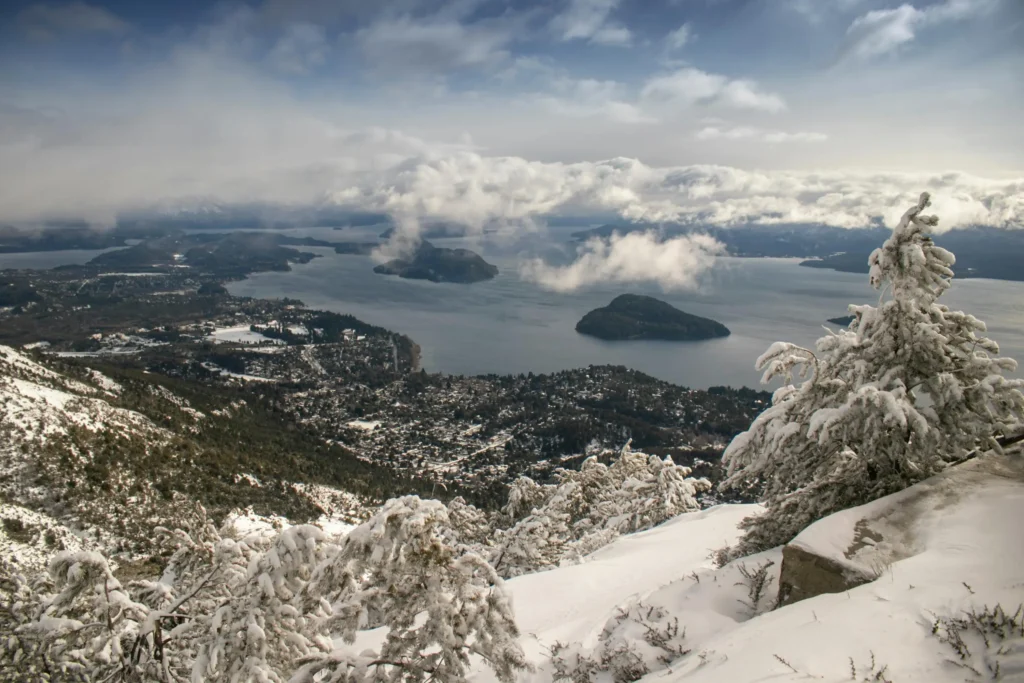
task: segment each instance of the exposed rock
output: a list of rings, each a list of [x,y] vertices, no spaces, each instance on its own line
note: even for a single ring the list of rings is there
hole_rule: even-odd
[[[865,575],[827,557],[815,554],[797,545],[788,545],[783,548],[783,557],[779,583],[779,605],[786,605],[819,595],[829,593],[839,593],[871,581],[873,577]]]
[[[970,505],[974,499],[991,494],[1005,487],[1011,488],[1013,495],[1024,496],[1024,457],[1018,453],[1009,455],[985,455],[948,469],[944,472],[897,493],[858,507],[842,511],[820,520],[806,529],[784,548],[779,581],[779,604],[786,605],[823,594],[843,592],[881,577],[893,563],[921,554],[930,548],[930,528],[938,515],[948,516]]]

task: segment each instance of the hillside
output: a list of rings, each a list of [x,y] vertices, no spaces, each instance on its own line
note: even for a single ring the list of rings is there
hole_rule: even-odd
[[[589,312],[577,323],[575,330],[579,333],[605,340],[647,340],[696,341],[728,336],[731,332],[719,322],[684,312],[653,297],[623,293],[606,306]]]
[[[369,491],[366,485],[374,469],[338,448],[311,447],[242,393],[208,388],[201,393],[168,379],[106,367],[109,374],[78,365],[44,366],[24,353],[0,345],[0,501],[23,511],[4,515],[4,519],[51,519],[51,524],[12,522],[25,538],[36,538],[46,525],[70,529],[78,537],[114,553],[125,552],[132,556],[149,552],[153,526],[172,523],[193,501],[202,503],[218,518],[237,508],[252,508],[265,515],[285,515],[298,522],[336,514],[348,519],[364,514],[364,502],[347,490]]]
[[[456,249],[436,247],[427,241],[422,241],[411,257],[391,260],[374,268],[375,273],[387,275],[396,275],[402,278],[427,280],[434,282],[471,283],[492,279],[498,274],[498,267],[488,263],[476,253],[466,249]]]

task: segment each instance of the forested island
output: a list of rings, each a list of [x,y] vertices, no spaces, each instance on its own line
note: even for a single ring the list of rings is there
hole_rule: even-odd
[[[687,341],[703,340],[728,336],[730,332],[728,328],[719,322],[684,312],[664,302],[649,296],[626,294],[617,297],[607,306],[590,311],[576,325],[576,332],[606,340],[654,340]]]
[[[434,282],[471,283],[492,279],[498,274],[498,268],[487,262],[475,252],[465,249],[439,248],[424,240],[418,247],[411,258],[391,260],[374,268],[375,273],[387,275],[396,275],[403,278],[428,280]]]

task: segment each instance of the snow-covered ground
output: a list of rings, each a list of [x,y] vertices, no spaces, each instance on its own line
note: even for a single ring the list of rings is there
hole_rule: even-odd
[[[851,570],[871,573],[876,580],[843,593],[823,595],[773,610],[781,561],[781,548],[713,570],[709,553],[738,537],[736,524],[757,507],[725,505],[682,516],[649,531],[623,537],[579,564],[508,580],[525,651],[538,668],[521,681],[551,682],[550,650],[555,643],[579,643],[583,653],[593,648],[607,622],[637,598],[678,618],[688,653],[666,664],[654,662],[643,681],[666,683],[742,683],[758,681],[853,680],[955,682],[981,680],[1024,681],[1024,634],[986,648],[982,639],[965,634],[972,656],[964,662],[931,632],[936,619],[963,616],[965,611],[1000,605],[1011,615],[1024,600],[1024,457],[979,459],[888,498],[823,519],[796,539],[798,546],[847,564]],[[749,583],[739,569],[749,572],[767,564],[768,588],[756,606],[749,604]],[[481,683],[495,680],[487,668],[478,664],[471,679]],[[998,662],[999,678],[990,674]],[[962,665],[981,671],[980,677]]]
[[[261,333],[252,331],[249,325],[241,325],[237,326],[215,329],[207,338],[216,343],[266,344],[264,343],[277,344],[284,344],[285,342],[265,336]]]

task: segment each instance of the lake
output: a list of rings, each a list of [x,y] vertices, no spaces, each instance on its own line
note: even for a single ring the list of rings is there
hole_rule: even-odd
[[[847,303],[878,303],[878,293],[869,286],[867,276],[798,266],[798,259],[720,259],[698,292],[663,292],[655,286],[603,285],[568,294],[550,292],[519,278],[517,271],[523,253],[565,254],[564,235],[556,235],[555,243],[486,241],[436,240],[438,246],[468,246],[499,267],[501,272],[494,280],[468,285],[433,283],[372,274],[373,261],[368,257],[338,255],[327,249],[312,249],[323,256],[305,265],[297,265],[289,272],[263,272],[227,286],[233,294],[263,298],[288,297],[300,299],[311,307],[352,314],[365,321],[408,335],[422,347],[422,365],[427,371],[466,375],[544,373],[596,364],[624,365],[678,384],[700,389],[716,385],[759,386],[760,373],[754,369],[755,359],[779,339],[810,347],[823,333],[827,318],[845,315]],[[585,313],[626,292],[653,295],[687,312],[721,321],[733,332],[728,338],[697,342],[605,342],[577,334],[573,327]],[[942,300],[951,307],[964,309],[988,323],[990,336],[1000,343],[1003,353],[1024,361],[1024,283],[988,280],[957,280]],[[337,241],[369,238],[370,232],[306,229],[293,232]]]

